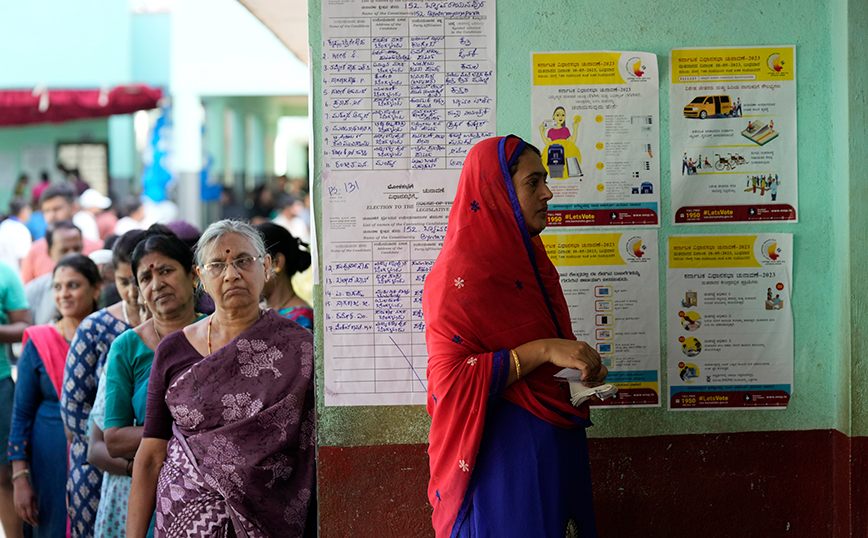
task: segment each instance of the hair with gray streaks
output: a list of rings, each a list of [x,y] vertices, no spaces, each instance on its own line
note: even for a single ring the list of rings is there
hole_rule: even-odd
[[[208,226],[202,234],[196,245],[195,252],[196,264],[201,267],[206,263],[205,256],[205,252],[209,245],[227,233],[237,233],[247,238],[252,244],[256,251],[255,254],[264,257],[267,253],[264,241],[258,230],[256,229],[246,221],[229,219],[225,219],[213,223]]]

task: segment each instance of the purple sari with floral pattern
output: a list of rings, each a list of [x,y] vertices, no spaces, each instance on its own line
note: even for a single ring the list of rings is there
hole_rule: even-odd
[[[158,480],[155,537],[197,536],[242,537],[303,536],[315,485],[313,357],[312,335],[309,331],[269,310],[251,327],[225,346],[199,361],[170,380],[165,399],[174,420],[173,435],[167,445],[167,458]],[[187,346],[179,345],[176,353],[198,353],[183,336]]]

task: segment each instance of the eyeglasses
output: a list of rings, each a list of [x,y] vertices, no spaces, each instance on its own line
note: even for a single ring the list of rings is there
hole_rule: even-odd
[[[236,259],[230,262],[211,262],[204,265],[202,267],[210,277],[215,278],[220,277],[229,265],[233,266],[236,272],[245,272],[251,270],[255,261],[263,259],[263,256],[254,256],[252,257],[245,257]]]

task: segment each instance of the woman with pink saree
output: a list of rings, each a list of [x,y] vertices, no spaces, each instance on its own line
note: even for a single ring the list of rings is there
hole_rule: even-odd
[[[196,536],[240,537],[305,536],[316,531],[308,519],[314,495],[315,474],[313,364],[312,333],[271,310],[261,311],[258,304],[265,280],[271,276],[271,263],[259,233],[245,222],[223,220],[208,226],[197,246],[197,269],[203,286],[215,301],[216,313],[164,338],[156,351],[150,375],[143,439],[135,459],[126,536],[144,538],[152,511],[156,509],[155,537]]]

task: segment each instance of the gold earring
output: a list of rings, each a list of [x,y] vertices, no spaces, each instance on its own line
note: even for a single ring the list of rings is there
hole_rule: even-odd
[[[281,272],[281,268],[277,267],[278,268],[275,268],[274,272],[279,274]]]
[[[143,300],[143,305],[146,306],[147,306],[148,302],[145,300],[144,302]]]

